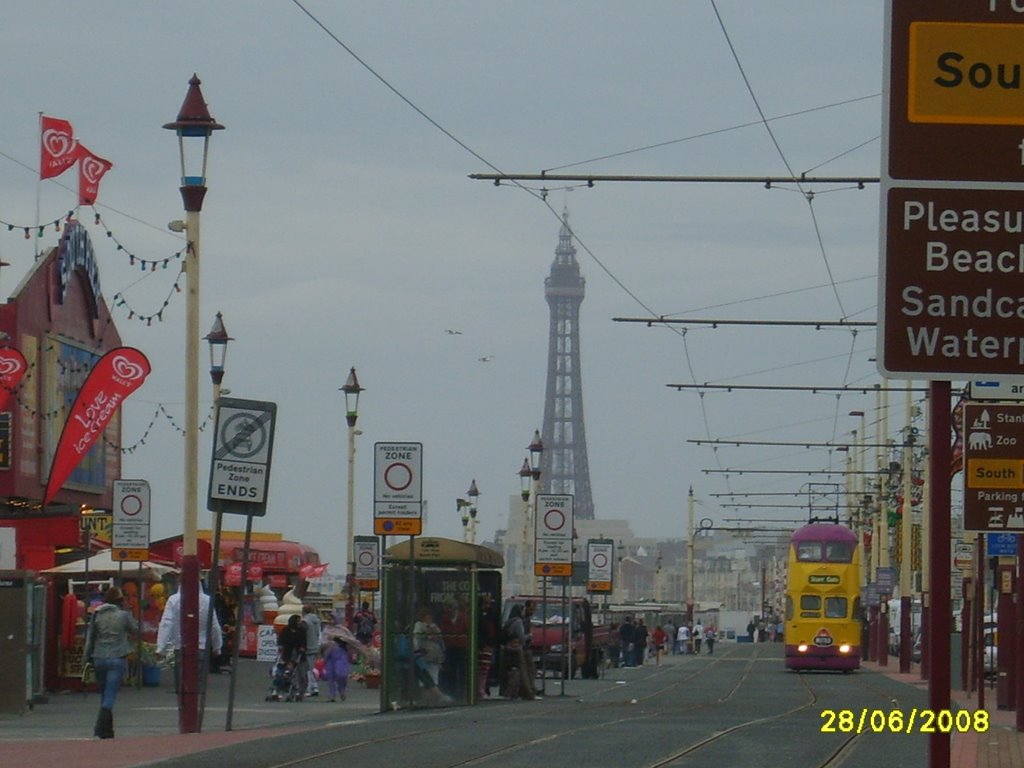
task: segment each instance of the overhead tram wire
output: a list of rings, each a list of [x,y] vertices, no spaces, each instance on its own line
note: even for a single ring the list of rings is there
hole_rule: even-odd
[[[817,393],[849,393],[868,394],[876,392],[907,392],[907,387],[885,387],[878,385],[860,387],[851,385],[837,386],[789,385],[753,385],[731,384],[714,384],[706,382],[702,384],[671,383],[664,386],[678,390],[691,389],[724,390],[797,391]],[[928,392],[928,388],[914,387],[909,391],[918,392]]]
[[[491,181],[498,187],[502,181],[518,182],[529,181],[550,181],[580,183],[592,188],[597,182],[606,183],[624,182],[629,183],[643,182],[670,183],[718,183],[761,184],[767,189],[772,189],[773,185],[790,184],[833,184],[856,185],[857,189],[864,189],[866,185],[879,183],[879,176],[798,176],[750,176],[673,175],[659,174],[600,174],[550,173],[542,170],[540,173],[515,172],[507,173],[498,172],[469,174],[468,179]]]
[[[787,474],[810,475],[874,475],[889,474],[889,469],[871,470],[845,470],[841,469],[829,470],[761,469],[737,469],[733,468],[717,469],[705,469],[699,470],[704,474]]]
[[[762,120],[757,120],[702,132],[679,138],[633,148],[556,166],[544,170],[545,173],[616,158],[708,137],[754,126],[762,125]],[[879,98],[882,94],[878,93],[853,98],[783,114],[767,118],[767,122],[773,122],[872,99]],[[816,168],[825,165],[880,138],[875,137],[819,164]]]
[[[819,330],[823,328],[873,328],[878,326],[876,321],[850,321],[846,320],[830,321],[800,320],[755,320],[733,319],[689,318],[671,318],[663,315],[656,318],[630,317],[612,317],[613,322],[634,323],[641,323],[651,327],[655,324],[676,325],[701,325],[714,327],[731,325],[754,326],[810,327]]]
[[[883,443],[846,443],[824,442],[778,441],[741,441],[725,439],[688,439],[686,442],[698,445],[706,444],[713,445],[721,445],[738,447],[745,446],[770,446],[816,448],[825,448],[843,450],[854,448],[900,448],[913,446],[918,443],[902,444],[889,442]]]

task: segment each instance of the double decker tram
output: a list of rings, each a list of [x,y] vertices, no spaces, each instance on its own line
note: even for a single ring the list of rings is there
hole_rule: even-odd
[[[861,655],[860,590],[860,547],[856,534],[849,529],[836,523],[813,522],[796,530],[792,535],[789,546],[784,635],[786,668],[797,670],[813,669],[851,671],[859,668]]]

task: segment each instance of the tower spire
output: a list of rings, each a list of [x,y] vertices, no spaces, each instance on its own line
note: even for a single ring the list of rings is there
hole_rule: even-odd
[[[542,437],[545,448],[542,458],[542,483],[547,493],[570,494],[574,495],[574,515],[580,519],[594,519],[585,432],[580,351],[579,314],[585,291],[585,279],[581,276],[569,221],[569,211],[565,206],[554,259],[545,282],[545,295],[550,311],[547,381]]]

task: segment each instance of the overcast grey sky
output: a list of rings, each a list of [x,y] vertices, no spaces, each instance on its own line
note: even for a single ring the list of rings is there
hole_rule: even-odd
[[[224,383],[235,396],[276,401],[279,407],[269,513],[256,527],[314,544],[340,572],[344,561],[346,438],[341,385],[354,365],[365,388],[360,406],[356,493],[358,533],[371,533],[373,442],[422,441],[429,535],[462,536],[454,501],[477,479],[482,537],[502,526],[526,447],[543,414],[548,316],[542,285],[555,252],[561,209],[568,207],[586,288],[581,324],[587,433],[596,515],[628,519],[641,536],[678,536],[684,532],[686,487],[694,486],[702,516],[730,516],[713,492],[798,490],[808,476],[707,476],[704,468],[822,468],[843,460],[818,449],[697,447],[687,440],[724,438],[844,442],[857,424],[847,412],[874,409],[874,395],[773,392],[676,392],[667,383],[874,385],[874,331],[744,327],[669,329],[611,322],[613,317],[671,313],[692,317],[874,321],[878,238],[878,187],[712,184],[600,184],[590,187],[493,185],[466,176],[491,170],[653,174],[878,176],[884,4],[879,0],[752,0],[448,2],[142,2],[9,0],[1,29],[0,220],[18,223],[35,221],[39,112],[71,120],[82,143],[115,164],[102,183],[98,211],[124,249],[148,260],[164,259],[183,247],[165,223],[181,217],[176,139],[160,127],[175,117],[193,72],[198,73],[212,115],[227,127],[213,138],[202,234],[201,327],[205,335],[219,309],[233,338]],[[124,443],[146,441],[124,460],[124,473],[153,483],[153,538],[181,532],[184,296],[173,292],[178,265],[143,273],[82,210],[98,253],[104,297],[122,293],[128,304],[113,311],[123,338],[149,355],[154,372],[124,407]],[[35,243],[0,228],[1,291],[10,292],[32,264]],[[42,220],[51,221],[76,205],[75,182],[70,173],[41,185]],[[154,314],[171,294],[162,321],[148,326],[126,313]],[[211,433],[201,436],[202,510]],[[203,372],[203,413],[212,395]]]

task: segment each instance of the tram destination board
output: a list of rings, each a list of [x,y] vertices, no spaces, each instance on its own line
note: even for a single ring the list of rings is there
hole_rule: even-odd
[[[964,411],[963,444],[964,456],[964,530],[1006,533],[1024,531],[1024,405],[1018,404],[966,403]]]

